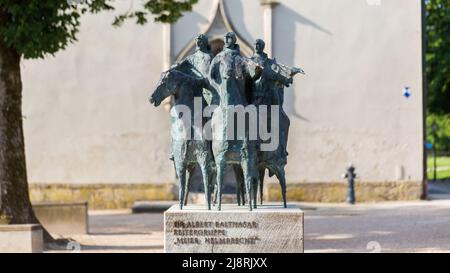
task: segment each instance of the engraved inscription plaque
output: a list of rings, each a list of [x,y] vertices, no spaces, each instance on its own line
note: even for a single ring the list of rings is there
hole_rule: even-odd
[[[221,211],[208,211],[202,206],[188,206],[181,210],[175,205],[165,212],[165,252],[170,253],[268,253],[302,253],[304,249],[303,230],[304,214],[297,206],[291,205],[286,209],[281,206],[269,205],[260,206],[257,210],[250,212],[244,207],[240,207],[236,205],[224,205]]]

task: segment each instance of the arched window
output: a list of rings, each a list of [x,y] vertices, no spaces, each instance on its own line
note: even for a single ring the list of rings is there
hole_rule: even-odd
[[[211,51],[215,57],[222,50],[224,45],[223,38],[227,32],[235,32],[237,37],[237,42],[239,45],[241,50],[241,54],[248,57],[252,55],[253,51],[251,44],[248,41],[244,40],[237,30],[233,26],[226,13],[226,9],[223,0],[217,0],[217,6],[215,7],[214,16],[210,22],[212,23],[202,32],[208,37],[210,41]],[[194,39],[185,46],[176,56],[175,60],[178,62],[182,60],[194,52],[196,47]]]

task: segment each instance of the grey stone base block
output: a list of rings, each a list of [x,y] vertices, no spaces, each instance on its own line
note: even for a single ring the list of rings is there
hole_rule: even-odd
[[[42,229],[40,225],[32,225],[0,225],[0,253],[41,253],[43,250],[43,233]]]
[[[136,201],[133,206],[132,208],[132,212],[136,214],[141,213],[161,213],[167,210],[174,205],[178,203],[177,201]]]
[[[33,203],[33,209],[41,224],[51,233],[65,236],[79,234],[88,234],[88,202],[67,202],[63,203],[59,202],[46,202],[44,203]]]
[[[207,211],[204,206],[194,205],[188,206],[180,211],[178,205],[174,205],[164,213],[164,242],[165,253],[304,253],[304,214],[295,204],[285,208],[275,205],[264,205],[250,212],[247,207],[239,207],[235,205],[222,205],[222,211],[213,210]]]

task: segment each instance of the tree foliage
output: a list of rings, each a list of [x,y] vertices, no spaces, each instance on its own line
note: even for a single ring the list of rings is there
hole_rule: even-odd
[[[446,113],[450,113],[450,0],[426,0],[426,32],[427,38],[426,67],[426,71],[428,86],[428,106],[429,112],[442,114]]]
[[[0,37],[6,45],[15,50],[26,58],[42,58],[49,54],[54,54],[60,50],[64,49],[71,43],[75,42],[77,33],[79,29],[81,16],[87,12],[96,13],[107,10],[108,11],[114,10],[113,0],[0,0]],[[149,16],[154,16],[154,21],[171,23],[180,18],[185,11],[189,11],[198,0],[143,0],[139,10],[131,10],[124,14],[118,15],[112,23],[117,26],[121,25],[125,20],[134,18],[138,24],[146,24]]]
[[[42,58],[49,54],[53,54],[66,48],[70,43],[75,42],[80,25],[82,15],[89,12],[96,13],[107,10],[114,10],[113,0],[0,0],[0,143],[0,206],[0,223],[7,224],[16,224],[37,223],[38,221],[33,211],[28,192],[23,133],[22,112],[22,86],[20,66],[20,58]],[[165,22],[173,22],[182,16],[183,12],[191,9],[196,0],[142,0],[139,10],[131,10],[124,14],[117,16],[114,25],[120,25],[125,19],[136,18],[137,23],[142,24],[147,23],[147,17],[153,16],[156,21]],[[49,233],[44,229],[44,239],[47,244],[61,243],[66,244],[65,240],[55,241]]]

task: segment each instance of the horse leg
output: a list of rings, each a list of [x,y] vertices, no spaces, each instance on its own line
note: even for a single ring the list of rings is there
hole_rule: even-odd
[[[219,212],[221,210],[222,198],[222,187],[224,175],[225,168],[226,162],[224,156],[222,155],[217,158],[216,168],[217,168],[216,180],[217,182],[217,198],[218,208]]]
[[[215,166],[212,166],[210,167],[211,173],[209,177],[209,187],[211,198],[211,204],[215,206],[216,204],[216,194],[217,190],[216,179],[216,171]]]
[[[201,160],[200,165],[203,177],[203,181],[204,187],[205,198],[207,205],[208,210],[211,210],[211,200],[210,187],[211,187],[210,183],[212,174],[211,170],[212,169],[207,166],[211,163],[209,162],[205,162],[208,160]]]
[[[238,206],[241,206],[240,191],[240,177],[239,177],[237,168],[234,166],[233,166],[235,174],[236,182],[236,193]]]
[[[217,196],[219,187],[217,185],[217,164],[216,167],[214,169],[214,174],[211,178],[212,184],[212,189],[213,201],[213,205],[216,206],[217,204],[218,199]]]
[[[212,194],[212,202],[215,207],[217,204],[218,199],[217,196],[218,192],[217,183],[214,183]]]
[[[250,211],[252,211],[252,199],[251,197],[253,180],[251,174],[250,169],[250,165],[247,158],[246,160],[245,158],[241,164],[245,181],[246,193]]]
[[[184,165],[182,165],[177,168],[177,172],[179,183],[179,198],[180,210],[182,210],[183,209],[185,192],[186,186],[186,166]]]
[[[253,195],[253,206],[256,210],[257,206],[257,205],[258,201],[257,203],[258,183],[258,179],[254,178],[253,179],[252,189]]]
[[[263,205],[263,201],[264,199],[263,197],[264,189],[263,190],[265,174],[265,169],[263,166],[259,171],[259,184],[260,200],[260,205]]]
[[[286,188],[286,182],[285,173],[284,169],[282,169],[278,171],[277,174],[276,174],[280,184],[281,188],[282,196],[283,200],[284,208],[287,208]]]
[[[195,165],[189,165],[186,170],[187,172],[186,179],[186,183],[184,197],[184,206],[187,206],[188,202],[188,198],[191,184],[191,182],[194,170],[195,170]]]
[[[233,165],[234,173],[235,171],[236,185],[236,191],[238,206],[245,205],[245,201],[242,199],[244,199],[242,195],[243,193],[244,180],[241,167],[237,165]]]
[[[243,207],[244,206],[246,205],[246,201],[245,196],[246,192],[245,187],[245,181],[244,176],[243,174],[240,182],[240,192],[241,192],[240,196]]]

